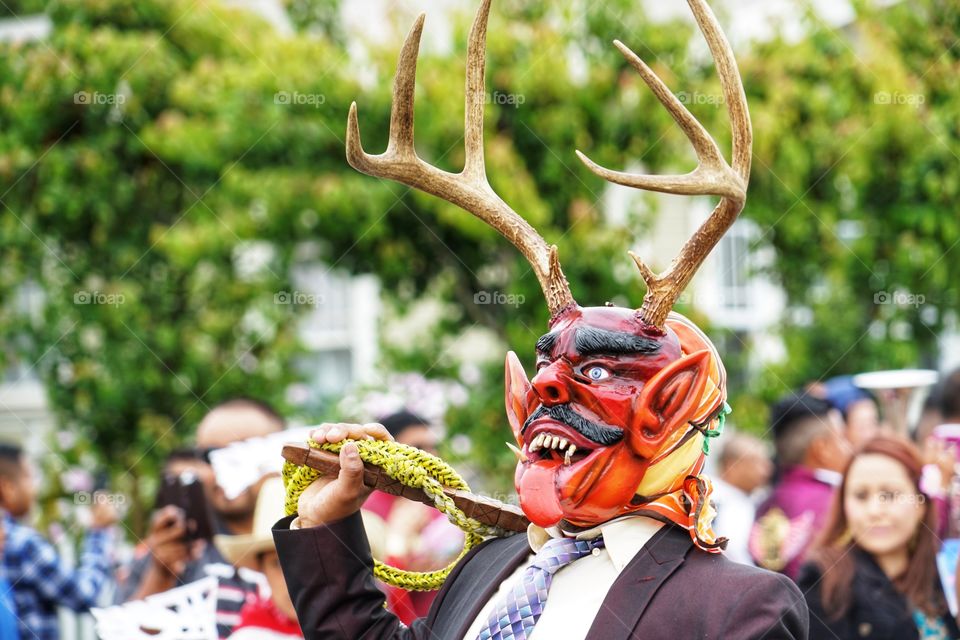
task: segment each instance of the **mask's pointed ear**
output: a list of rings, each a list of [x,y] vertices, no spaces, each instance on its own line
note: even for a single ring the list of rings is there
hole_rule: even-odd
[[[652,457],[666,438],[678,427],[693,418],[699,406],[709,374],[710,351],[702,350],[681,358],[663,369],[647,382],[638,398],[640,422],[640,428],[632,431],[635,449],[645,457]]]
[[[517,443],[522,446],[520,431],[528,416],[526,399],[532,387],[518,358],[513,351],[509,351],[506,357],[505,366],[505,402],[507,417]]]

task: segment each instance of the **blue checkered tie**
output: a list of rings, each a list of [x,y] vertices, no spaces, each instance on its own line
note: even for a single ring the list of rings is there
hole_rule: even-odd
[[[543,612],[554,574],[568,564],[605,545],[601,536],[591,540],[578,540],[571,538],[554,538],[545,543],[526,569],[517,583],[497,604],[480,633],[477,640],[526,640]]]

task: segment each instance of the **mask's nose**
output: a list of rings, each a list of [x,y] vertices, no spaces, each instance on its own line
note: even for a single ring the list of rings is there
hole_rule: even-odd
[[[569,389],[563,375],[564,365],[558,361],[541,369],[530,383],[544,406],[552,406],[570,403]]]

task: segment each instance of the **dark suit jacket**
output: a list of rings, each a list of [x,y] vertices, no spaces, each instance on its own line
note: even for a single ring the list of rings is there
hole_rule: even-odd
[[[621,573],[611,587],[586,640],[703,640],[806,639],[809,619],[806,604],[798,588],[784,576],[731,561],[721,555],[704,553],[694,548],[686,531],[667,525],[658,531]],[[277,523],[273,535],[290,594],[307,639],[380,640],[461,640],[485,603],[530,554],[526,535],[487,541],[470,552],[454,569],[436,598],[428,616],[405,628],[383,607],[384,597],[375,585],[369,548],[359,514],[323,527],[291,531],[288,518]]]

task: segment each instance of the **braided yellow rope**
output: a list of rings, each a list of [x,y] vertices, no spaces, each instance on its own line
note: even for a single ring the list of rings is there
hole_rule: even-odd
[[[456,559],[444,569],[428,572],[416,572],[401,570],[374,559],[374,575],[383,582],[406,590],[427,591],[438,589],[460,559],[485,536],[503,536],[504,532],[467,517],[442,490],[444,487],[469,491],[469,487],[459,474],[439,458],[416,448],[391,441],[361,440],[355,442],[361,459],[379,467],[389,476],[405,485],[420,489],[433,499],[435,506],[465,533],[464,548]],[[321,473],[317,470],[286,461],[283,470],[283,479],[286,492],[285,510],[287,515],[296,514],[300,495]],[[321,445],[311,440],[309,446],[335,453],[349,440],[334,444],[326,443]]]

